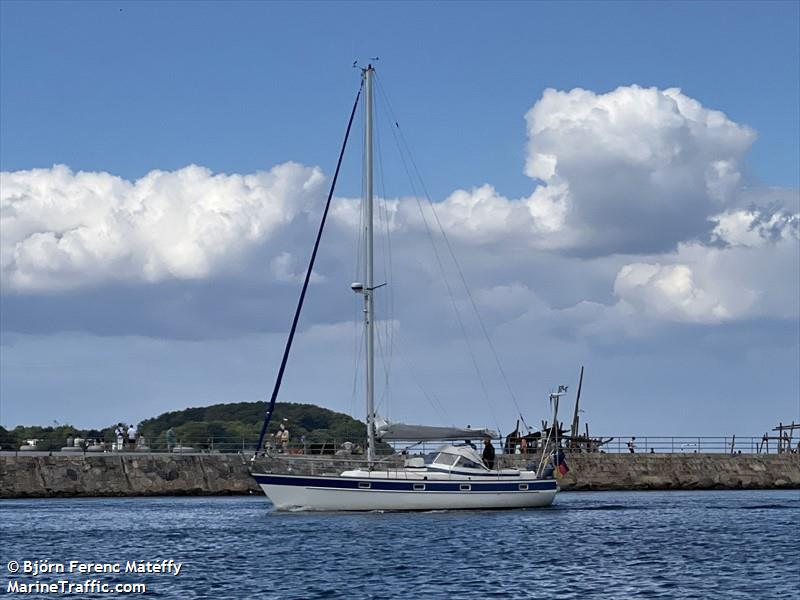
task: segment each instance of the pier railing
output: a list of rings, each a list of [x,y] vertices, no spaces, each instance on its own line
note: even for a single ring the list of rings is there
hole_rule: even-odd
[[[563,445],[567,453],[652,454],[770,454],[798,451],[798,440],[779,440],[753,436],[628,436],[609,436],[612,440],[599,446],[571,445],[568,441]],[[33,444],[25,443],[20,447],[4,447],[4,451],[12,451],[17,453],[52,452],[80,454],[117,453],[229,453],[252,452],[256,449],[257,439],[244,437],[191,437],[177,436],[168,438],[163,435],[153,440],[140,436],[134,444],[125,439],[86,439],[80,438],[68,440],[42,439]],[[287,444],[273,444],[267,449],[273,454],[335,456],[345,454],[356,456],[363,454],[364,440],[332,440],[310,441],[293,440]],[[377,454],[385,455],[404,450],[418,456],[434,452],[442,445],[433,441],[415,444],[380,444]],[[504,447],[503,441],[495,440],[494,445],[497,454],[520,454],[537,455],[542,449],[533,444],[522,450],[518,447]],[[482,452],[482,441],[472,440],[478,451]]]
[[[790,451],[797,452],[800,439],[778,441],[754,436],[607,436],[601,439],[611,438],[610,442],[600,445],[593,444],[590,448],[583,444],[570,445],[568,441],[562,444],[567,453],[650,454],[767,454],[782,453]],[[542,448],[533,444],[523,450],[518,446],[506,448],[500,440],[493,443],[497,454],[539,454]],[[440,444],[424,443],[411,447],[410,451],[423,454],[435,451]],[[482,450],[482,443],[472,441],[480,453]],[[399,444],[397,449],[403,449]]]
[[[779,448],[775,442],[764,441],[762,437],[716,436],[615,436],[612,441],[600,447],[598,451],[609,453],[622,453],[685,454],[697,453],[708,454],[734,454],[738,453],[747,454],[776,453]],[[578,447],[578,451],[584,450]]]

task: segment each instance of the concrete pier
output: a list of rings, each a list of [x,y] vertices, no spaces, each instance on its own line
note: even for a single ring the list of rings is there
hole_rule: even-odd
[[[80,455],[54,454],[50,456],[0,455],[0,498],[186,495],[216,495],[245,494],[258,490],[239,456],[234,454],[122,454]]]
[[[0,498],[186,495],[219,495],[260,493],[241,458],[234,454],[181,454],[23,455],[0,455]],[[571,471],[560,479],[562,490],[687,490],[710,489],[800,489],[800,454],[751,455],[691,454],[574,454],[567,457]],[[294,463],[293,472],[311,472],[311,461],[301,460]],[[520,457],[500,456],[502,466],[511,466],[520,462]],[[337,471],[332,460],[321,468],[329,472]]]

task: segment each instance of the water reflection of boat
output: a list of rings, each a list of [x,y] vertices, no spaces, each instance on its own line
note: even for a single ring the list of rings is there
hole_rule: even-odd
[[[363,296],[366,356],[367,452],[363,465],[331,474],[298,473],[289,459],[282,462],[291,465],[283,472],[265,468],[254,459],[251,474],[277,509],[302,508],[318,510],[407,510],[519,508],[549,506],[558,492],[558,483],[550,476],[544,476],[547,444],[543,444],[542,460],[523,469],[494,469],[484,463],[477,450],[468,445],[446,444],[426,460],[423,456],[405,458],[402,463],[389,466],[387,462],[375,460],[376,439],[387,438],[387,432],[378,430],[374,405],[374,291],[380,287],[373,284],[372,148],[374,68],[370,65],[362,69],[362,88],[365,94],[365,183],[364,206],[366,237],[365,281],[351,284],[353,291]],[[329,195],[273,392],[262,427],[258,448],[262,448],[313,267],[353,118],[361,93],[360,89],[350,119]],[[457,440],[475,436],[475,431],[459,431]],[[437,431],[433,439],[454,439]],[[410,439],[420,439],[417,432]]]

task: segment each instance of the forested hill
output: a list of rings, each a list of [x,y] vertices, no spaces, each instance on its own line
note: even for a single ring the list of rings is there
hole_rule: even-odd
[[[266,402],[241,402],[192,408],[164,413],[156,417],[142,421],[138,428],[153,449],[159,449],[165,445],[165,432],[172,427],[177,441],[203,449],[211,447],[231,448],[243,445],[251,446],[257,441],[266,408]],[[344,441],[362,442],[366,436],[365,424],[347,415],[309,404],[277,403],[268,432],[275,432],[282,421],[289,427],[292,442],[298,442],[303,435],[308,443],[336,441],[340,443]],[[0,427],[0,447],[4,449],[16,449],[27,439],[40,439],[37,449],[56,450],[65,445],[67,437],[78,437],[104,440],[111,443],[114,439],[114,429],[118,424],[114,423],[102,430],[88,430],[68,425],[48,426],[19,426],[10,431]]]
[[[210,438],[220,441],[234,442],[238,440],[255,441],[260,431],[266,409],[266,402],[243,402],[227,404],[219,404],[170,412],[141,422],[140,429],[147,439],[156,442],[163,440],[167,430],[172,427],[178,439],[199,444]],[[309,443],[335,440],[343,441],[348,440],[358,441],[367,437],[365,424],[347,415],[309,404],[277,403],[270,426],[269,432],[275,432],[282,421],[288,426],[293,441],[304,435]]]

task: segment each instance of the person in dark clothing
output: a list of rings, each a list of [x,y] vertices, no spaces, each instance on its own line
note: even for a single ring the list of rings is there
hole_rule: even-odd
[[[494,469],[495,455],[495,450],[491,442],[491,438],[487,436],[484,439],[484,449],[482,454],[482,458],[485,465],[490,469]]]

